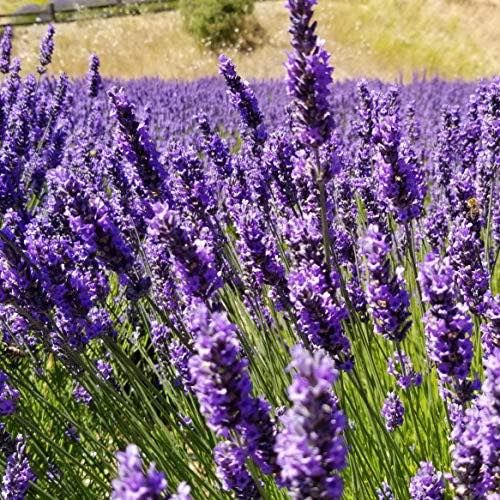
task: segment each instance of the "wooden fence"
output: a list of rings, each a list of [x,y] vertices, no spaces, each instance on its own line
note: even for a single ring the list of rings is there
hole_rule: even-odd
[[[157,12],[171,10],[176,8],[178,0],[95,0],[94,2],[84,5],[56,8],[55,4],[50,2],[44,7],[35,10],[35,6],[32,6],[34,11],[18,12],[7,14],[0,14],[0,26],[12,25],[15,26],[54,22],[69,22],[97,17],[110,17],[114,16],[139,14],[142,12]]]

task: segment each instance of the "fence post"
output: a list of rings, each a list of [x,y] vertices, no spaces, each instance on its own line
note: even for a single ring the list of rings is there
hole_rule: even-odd
[[[55,6],[53,2],[50,2],[48,5],[48,10],[50,18],[51,21],[55,22],[56,20],[56,11]]]

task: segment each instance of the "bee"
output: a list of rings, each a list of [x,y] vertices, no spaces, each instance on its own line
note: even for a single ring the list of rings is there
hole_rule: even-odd
[[[4,349],[5,353],[11,357],[13,359],[23,358],[27,356],[26,352],[14,346],[5,346]]]
[[[470,197],[466,202],[466,204],[468,208],[469,214],[472,218],[476,218],[480,215],[481,209],[480,205],[478,201],[475,197]]]

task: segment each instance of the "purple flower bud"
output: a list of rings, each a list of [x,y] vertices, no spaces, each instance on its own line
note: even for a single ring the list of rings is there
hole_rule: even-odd
[[[77,429],[74,425],[70,424],[66,429],[64,433],[67,438],[74,442],[79,442],[80,440],[80,436]]]
[[[99,74],[100,60],[96,54],[91,54],[89,64],[89,69],[87,77],[88,93],[89,97],[93,98],[97,97],[98,93],[102,86],[102,81],[100,73]]]
[[[17,402],[20,398],[20,394],[18,390],[13,387],[9,382],[9,378],[7,374],[1,371],[0,372],[0,415],[2,417],[11,415],[16,412]]]
[[[391,488],[389,484],[385,482],[383,482],[380,487],[381,488],[377,488],[376,492],[377,498],[379,500],[395,500],[395,498]]]
[[[12,46],[13,31],[11,26],[5,26],[0,43],[0,72],[4,74],[9,73],[10,69],[10,62],[11,58]]]
[[[383,404],[381,411],[381,413],[385,420],[385,424],[386,428],[389,432],[393,432],[396,428],[400,427],[403,423],[405,411],[403,404],[398,396],[394,392],[390,392]]]
[[[92,395],[84,388],[81,384],[77,383],[74,388],[73,393],[73,397],[77,403],[83,404],[87,406],[88,406],[92,403],[93,399]]]
[[[243,81],[237,73],[233,62],[225,55],[219,56],[219,70],[222,76],[225,78],[232,104],[238,108],[243,126],[244,131],[251,139],[256,146],[262,146],[267,138],[267,133],[266,128],[263,122],[263,116],[259,108],[257,100],[253,91],[247,82]]]
[[[41,75],[47,71],[47,67],[51,62],[54,49],[54,40],[55,30],[54,25],[50,24],[45,35],[41,40],[40,49],[40,59],[39,57],[40,64],[37,69],[39,74]]]
[[[112,481],[113,490],[111,497],[114,500],[132,500],[141,499],[160,500],[162,493],[167,489],[167,482],[165,476],[162,472],[157,471],[155,465],[151,464],[148,470],[145,471],[139,448],[135,445],[129,444],[124,452],[118,452],[116,455],[118,462],[118,477]]]
[[[395,378],[399,386],[403,389],[408,389],[412,386],[419,386],[422,382],[422,375],[414,370],[410,358],[402,351],[400,352],[395,352],[392,357],[388,357],[388,362],[387,373]]]
[[[246,453],[230,441],[223,441],[218,443],[214,450],[214,456],[217,467],[217,475],[221,481],[224,489],[230,491],[234,491],[238,499],[243,500],[258,500],[260,496],[256,485],[245,465]]]
[[[113,372],[112,365],[108,362],[101,359],[96,362],[96,367],[99,373],[103,380],[108,381],[112,378]]]
[[[431,462],[421,462],[420,467],[415,475],[411,480],[409,488],[409,492],[412,500],[444,500],[445,484],[443,474],[435,469]]]

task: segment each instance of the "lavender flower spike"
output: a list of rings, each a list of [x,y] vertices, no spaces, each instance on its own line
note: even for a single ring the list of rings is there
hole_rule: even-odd
[[[135,500],[139,499],[160,500],[162,493],[166,490],[167,482],[164,474],[156,470],[153,463],[147,472],[145,472],[139,449],[136,445],[129,444],[124,452],[118,452],[116,456],[118,461],[118,478],[112,481],[113,492],[112,490],[112,500]]]
[[[396,269],[396,273],[392,275],[389,255],[390,249],[384,236],[375,225],[370,225],[362,244],[362,249],[367,261],[366,265],[369,276],[367,295],[369,310],[373,317],[375,331],[388,340],[398,342],[403,341],[411,324],[409,309],[409,296],[405,288],[404,280],[402,276],[402,269]]]
[[[166,186],[167,174],[159,159],[159,154],[153,141],[147,123],[139,122],[136,116],[135,106],[129,101],[123,89],[114,87],[107,92],[112,105],[112,114],[118,122],[117,141],[120,152],[135,168],[144,188],[155,197],[161,196],[164,201],[171,201],[171,196]]]
[[[263,116],[259,108],[257,100],[253,91],[247,82],[243,81],[237,73],[233,62],[225,55],[219,56],[219,70],[221,74],[225,79],[231,101],[238,109],[244,128],[244,132],[250,136],[256,145],[262,145],[267,138],[267,131],[263,121]]]
[[[4,74],[9,73],[10,69],[10,65],[12,49],[12,45],[13,31],[11,26],[6,26],[3,32],[2,37],[0,41],[0,72]]]
[[[395,499],[394,495],[390,486],[387,482],[383,482],[379,488],[378,487],[376,491],[377,499],[380,500],[395,500]]]
[[[384,97],[383,104],[377,126],[374,133],[374,141],[378,149],[375,159],[376,167],[379,180],[379,195],[381,199],[388,201],[394,215],[399,222],[406,223],[419,215],[419,187],[417,181],[416,171],[417,167],[413,160],[414,154],[408,145],[402,141],[398,115],[396,106],[390,106],[391,93],[396,93],[397,89],[391,88],[388,96]]]
[[[87,77],[87,90],[89,97],[97,97],[99,91],[102,86],[102,81],[101,76],[99,72],[100,64],[100,60],[96,54],[91,54],[89,64],[89,69]]]
[[[37,478],[31,468],[26,451],[26,443],[23,437],[19,435],[16,440],[16,447],[14,452],[7,458],[7,462],[3,478],[1,496],[2,500],[24,500],[30,487],[31,483],[35,482]]]
[[[444,499],[445,485],[442,473],[436,470],[431,462],[421,462],[420,467],[415,476],[411,480],[409,488],[409,492],[412,500],[440,500]]]
[[[54,49],[54,40],[55,30],[54,25],[50,24],[46,33],[41,42],[40,47],[40,64],[37,69],[37,70],[40,75],[44,74],[47,70],[47,66],[51,63]]]
[[[399,386],[403,389],[408,389],[412,386],[419,386],[422,382],[422,375],[414,370],[410,358],[402,351],[398,351],[393,354],[393,356],[388,358],[388,364],[387,373],[395,378]]]
[[[282,469],[281,474],[282,483],[290,490],[293,499],[319,498],[338,499],[342,497],[343,485],[339,473],[346,465],[346,447],[342,434],[346,425],[346,419],[332,391],[332,386],[338,375],[333,362],[321,349],[312,355],[300,345],[293,349],[293,361],[289,367],[296,370],[289,391],[289,397],[293,405],[282,417],[283,430],[278,434],[276,445],[277,460]]]
[[[0,416],[9,416],[16,412],[17,402],[20,396],[19,391],[13,387],[9,383],[9,378],[7,374],[1,371],[0,372]]]
[[[494,348],[485,361],[485,380],[483,384],[483,394],[475,399],[471,407],[467,408],[462,419],[457,422],[452,433],[452,462],[453,482],[457,498],[496,498],[488,494],[500,491],[500,348]]]
[[[200,305],[194,312],[191,319],[191,324],[196,336],[196,355],[191,358],[189,364],[192,377],[194,381],[194,390],[200,402],[201,410],[205,417],[209,426],[220,435],[228,437],[230,432],[243,423],[252,407],[250,394],[251,388],[251,382],[246,368],[247,364],[246,360],[240,359],[240,349],[235,327],[220,313],[210,314],[205,306]]]
[[[245,452],[229,441],[223,441],[216,446],[214,450],[214,456],[217,467],[217,475],[221,481],[224,489],[230,491],[234,491],[237,499],[246,500],[260,499],[260,496],[257,487],[254,481],[248,471],[245,464],[246,456]]]
[[[387,398],[384,402],[381,413],[385,420],[385,424],[386,428],[389,432],[392,432],[403,424],[404,415],[405,411],[404,407],[399,397],[393,392],[389,393]]]
[[[247,361],[241,358],[240,350],[235,328],[227,319],[224,314],[218,313],[210,314],[205,306],[199,305],[190,317],[191,330],[196,340],[196,355],[190,359],[189,364],[195,392],[200,402],[201,410],[205,417],[209,426],[220,435],[229,438],[231,431],[239,434],[245,446],[245,452],[266,475],[277,471],[276,457],[273,449],[276,437],[273,422],[269,415],[270,408],[265,400],[251,397],[252,384],[247,369]]]
[[[429,357],[435,364],[442,382],[450,382],[454,379],[461,381],[465,380],[469,372],[473,354],[473,346],[471,341],[472,325],[470,318],[465,312],[465,307],[456,301],[453,284],[454,273],[448,258],[441,260],[437,254],[430,253],[420,267],[419,279],[422,287],[423,299],[430,304],[430,308],[426,314],[426,326],[427,342]]]
[[[481,427],[481,453],[484,466],[484,472],[483,483],[485,491],[500,491],[500,348],[496,347],[492,352],[485,362],[485,380],[483,386],[483,393],[478,404],[481,409],[482,426]]]
[[[292,37],[291,43],[293,50],[288,59],[287,68],[288,77],[287,82],[288,93],[292,100],[292,129],[301,143],[313,147],[317,147],[327,142],[330,137],[333,126],[333,120],[328,102],[333,70],[329,62],[329,55],[315,33],[316,23],[312,22],[313,8],[318,0],[288,0],[287,4],[290,14],[291,27],[289,31]]]

